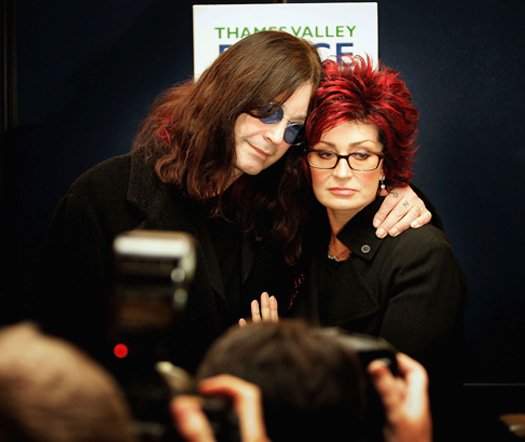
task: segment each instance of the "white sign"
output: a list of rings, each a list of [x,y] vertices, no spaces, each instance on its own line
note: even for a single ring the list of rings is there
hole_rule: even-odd
[[[333,57],[343,57],[347,55],[369,55],[373,60],[378,61],[378,32],[377,3],[369,2],[365,3],[315,3],[289,4],[285,3],[232,5],[193,5],[194,73],[196,79],[207,68],[222,51],[244,37],[263,30],[281,30],[313,42],[317,45],[322,59]]]

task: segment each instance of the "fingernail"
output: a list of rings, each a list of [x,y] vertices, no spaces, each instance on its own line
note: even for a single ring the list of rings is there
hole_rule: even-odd
[[[376,236],[380,238],[384,238],[386,235],[386,231],[382,228],[381,228],[376,231]]]
[[[368,374],[375,378],[380,378],[382,373],[382,372],[386,366],[383,361],[377,360],[373,360],[367,367]]]
[[[410,225],[412,226],[410,227],[415,229],[420,227],[420,225],[416,222],[414,222]]]
[[[378,219],[379,220],[375,220],[373,223],[373,226],[376,228],[380,225],[382,221]]]
[[[394,228],[389,231],[389,234],[394,237],[398,235],[399,233],[398,229],[396,228]]]

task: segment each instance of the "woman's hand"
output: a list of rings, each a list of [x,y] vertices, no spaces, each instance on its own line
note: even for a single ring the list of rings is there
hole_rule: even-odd
[[[261,298],[260,305],[257,300],[253,300],[251,304],[251,308],[252,322],[256,323],[259,322],[279,322],[278,311],[278,305],[277,300],[274,296],[270,296],[266,291],[261,294]],[[239,326],[244,326],[248,323],[243,317],[239,321]]]
[[[232,399],[233,407],[239,419],[239,429],[242,442],[270,442],[267,436],[264,423],[262,407],[261,391],[257,386],[241,379],[230,375],[221,375],[202,380],[198,387],[201,396],[211,396],[216,395],[227,396]],[[215,437],[209,422],[201,407],[199,399],[195,396],[180,395],[172,399],[171,408],[175,427],[184,440],[188,442],[215,442]]]
[[[374,217],[373,224],[376,229],[376,235],[380,238],[384,238],[388,234],[392,236],[396,236],[409,228],[417,228],[429,223],[432,217],[432,213],[427,209],[424,203],[411,188],[408,186],[403,188],[394,188],[387,195],[379,210]]]
[[[402,442],[406,441],[421,442],[432,442],[432,422],[428,392],[428,376],[422,365],[405,354],[399,353],[397,357],[399,372],[399,377],[394,377],[388,367],[382,361],[376,360],[369,364],[368,369],[372,382],[384,406],[386,421],[383,433],[386,442]]]

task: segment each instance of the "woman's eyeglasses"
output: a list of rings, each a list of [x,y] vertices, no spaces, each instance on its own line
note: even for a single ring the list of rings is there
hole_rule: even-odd
[[[384,155],[379,153],[363,152],[355,152],[348,155],[340,155],[332,151],[310,149],[305,151],[308,164],[312,167],[320,169],[335,169],[340,159],[345,159],[352,170],[364,172],[377,169]]]
[[[283,140],[290,145],[296,145],[301,144],[304,139],[304,124],[294,123],[284,117],[284,112],[282,108],[276,104],[271,102],[253,112],[253,116],[259,119],[263,123],[271,125],[279,123],[283,119],[289,122],[284,131]]]

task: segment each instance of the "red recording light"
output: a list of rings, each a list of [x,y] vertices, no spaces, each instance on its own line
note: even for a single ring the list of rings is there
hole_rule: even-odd
[[[129,351],[127,346],[123,344],[117,344],[114,348],[113,353],[114,351],[114,355],[118,358],[125,358],[128,354]]]

